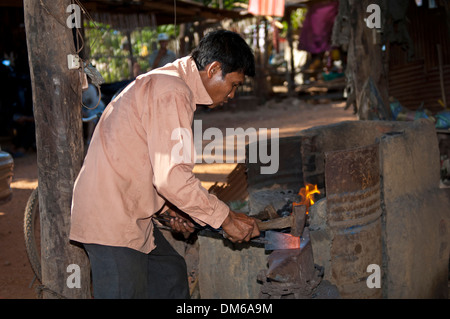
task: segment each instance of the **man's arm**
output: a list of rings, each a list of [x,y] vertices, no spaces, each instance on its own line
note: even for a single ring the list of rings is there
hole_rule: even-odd
[[[148,115],[144,113],[142,118],[145,131],[146,130],[150,161],[153,169],[153,184],[160,195],[173,205],[190,216],[199,224],[208,224],[215,228],[219,228],[229,212],[229,207],[201,186],[201,182],[196,177],[192,171],[195,164],[194,147],[191,126],[192,112],[189,95],[181,91],[175,80],[174,83],[165,85],[164,90],[169,86],[172,90],[156,95],[148,93],[150,107],[144,111],[150,111]]]
[[[149,146],[149,152],[154,174],[153,183],[160,194],[176,207],[191,217],[197,222],[208,224],[215,228],[222,226],[225,233],[231,241],[247,241],[252,237],[259,235],[259,230],[254,219],[243,214],[230,211],[228,206],[201,186],[200,182],[195,176],[192,171],[195,161],[195,155],[190,151],[194,149],[190,118],[190,102],[187,96],[175,90],[160,95],[152,101],[154,107],[152,114],[149,114],[149,122],[143,121],[146,127]],[[186,130],[189,136],[182,136],[174,139],[172,133],[180,129]],[[187,161],[182,161],[172,156],[174,151],[177,156],[180,151],[183,155],[190,154],[188,157],[180,156]],[[176,227],[184,227],[183,222]]]
[[[260,236],[260,232],[255,219],[241,213],[237,213],[230,210],[229,214],[221,226],[224,232],[225,237],[231,241],[240,243],[249,241],[252,238]],[[182,214],[178,213],[169,208],[168,213],[172,218],[170,220],[170,226],[174,231],[182,233],[192,233],[195,229],[194,224]]]

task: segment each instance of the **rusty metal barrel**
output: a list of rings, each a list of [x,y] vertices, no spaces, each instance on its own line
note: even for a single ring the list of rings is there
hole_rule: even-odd
[[[331,280],[338,288],[342,298],[382,298],[382,288],[369,288],[366,281],[371,273],[367,273],[367,267],[372,264],[382,267],[382,237],[379,152],[378,144],[325,153],[325,183],[327,202],[327,224],[333,235],[330,251]]]
[[[0,150],[0,203],[6,202],[10,200],[12,196],[12,191],[11,187],[10,187],[13,175],[13,170],[14,162],[12,157],[9,153]]]

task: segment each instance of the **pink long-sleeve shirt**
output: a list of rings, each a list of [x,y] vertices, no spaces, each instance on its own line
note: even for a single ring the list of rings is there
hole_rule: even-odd
[[[192,172],[195,162],[195,152],[186,152],[194,149],[192,127],[193,115],[197,104],[210,105],[212,101],[203,84],[194,61],[189,57],[185,57],[163,67],[140,76],[107,106],[96,128],[83,165],[75,182],[72,203],[70,239],[82,243],[93,243],[112,246],[128,247],[147,254],[155,248],[153,233],[152,215],[162,210],[165,204],[169,202],[188,214],[201,224],[208,224],[215,228],[220,226],[229,213],[229,207],[201,186],[200,182]],[[180,161],[178,154],[180,150],[191,156],[189,160]],[[180,128],[185,134],[175,135]]]

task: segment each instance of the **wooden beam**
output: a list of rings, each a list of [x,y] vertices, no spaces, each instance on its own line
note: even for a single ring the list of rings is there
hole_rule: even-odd
[[[23,1],[19,0],[2,0],[0,3],[0,7],[22,7],[23,5]]]
[[[84,250],[69,243],[70,215],[72,193],[74,181],[81,167],[83,159],[83,143],[81,113],[81,91],[80,70],[68,70],[67,54],[76,54],[72,31],[66,24],[67,17],[66,8],[71,4],[71,0],[24,0],[24,13],[33,97],[34,114],[36,126],[36,134],[41,230],[41,253],[43,298],[91,298],[90,287],[89,264]],[[77,265],[81,271],[77,274]],[[76,287],[79,279],[80,288]],[[68,268],[71,265],[75,265],[75,268]]]

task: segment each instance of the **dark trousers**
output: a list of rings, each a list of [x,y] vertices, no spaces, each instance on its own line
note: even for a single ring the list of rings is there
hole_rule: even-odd
[[[145,299],[186,299],[190,298],[186,264],[184,258],[178,254],[155,226],[154,232],[156,248],[148,254],[143,253],[129,248],[105,246],[94,244],[83,244],[88,254],[91,265],[94,298],[101,299],[130,299],[134,298]]]

